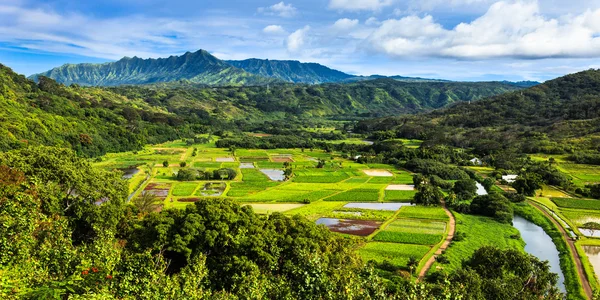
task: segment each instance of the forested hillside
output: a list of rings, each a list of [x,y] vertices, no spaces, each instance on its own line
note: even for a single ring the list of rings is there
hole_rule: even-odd
[[[520,88],[495,82],[466,83],[458,82],[418,82],[410,83],[387,79],[379,79],[349,84],[294,85],[278,85],[266,87],[199,88],[192,85],[178,84],[160,84],[150,88],[129,86],[117,87],[111,90],[129,97],[142,99],[153,98],[162,103],[176,95],[178,100],[203,101],[209,99],[213,99],[232,104],[239,108],[252,107],[266,113],[288,113],[298,117],[307,116],[336,117],[340,118],[355,117],[370,117],[417,113],[446,106],[452,103],[462,101],[474,101]],[[193,101],[179,106],[194,105]]]
[[[489,154],[503,148],[516,148],[529,153],[540,151],[561,153],[568,152],[575,147],[593,149],[599,149],[600,143],[600,70],[591,70],[565,76],[525,90],[499,95],[483,101],[457,104],[451,107],[415,117],[406,116],[364,121],[357,126],[360,131],[382,131],[390,130],[400,137],[418,137],[433,141],[451,144],[462,147],[474,147],[482,153]],[[566,141],[581,137],[588,137],[575,143]]]
[[[302,63],[298,61],[271,60],[253,59],[236,61],[225,61],[225,62],[250,73],[266,77],[270,77],[280,79],[289,82],[298,83],[317,84],[331,82],[339,82],[354,76],[327,67],[316,63]]]
[[[278,81],[277,80],[255,75],[234,67],[220,60],[203,50],[192,53],[188,52],[180,56],[171,56],[167,58],[152,59],[130,58],[126,57],[118,61],[101,64],[69,64],[61,66],[40,74],[32,75],[31,79],[36,80],[41,76],[45,76],[67,85],[74,83],[87,86],[111,86],[127,84],[146,84],[160,82],[182,81],[210,85],[247,85],[266,84]]]
[[[0,106],[2,110],[0,149],[5,150],[22,147],[28,144],[52,145],[72,148],[81,154],[92,156],[106,153],[138,149],[147,143],[154,143],[186,137],[205,132],[209,125],[212,131],[223,129],[242,130],[253,123],[261,123],[266,120],[299,120],[335,118],[342,119],[417,113],[441,107],[459,101],[472,101],[516,89],[512,86],[496,83],[407,83],[386,79],[349,84],[301,85],[276,85],[269,87],[235,87],[207,88],[186,83],[145,86],[124,86],[111,88],[83,87],[77,85],[65,86],[45,77],[39,77],[37,84],[5,67],[0,67]]]

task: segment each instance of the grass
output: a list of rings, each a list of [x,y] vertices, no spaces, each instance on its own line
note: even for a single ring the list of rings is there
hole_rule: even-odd
[[[264,190],[278,185],[280,183],[274,182],[264,182],[257,181],[253,182],[233,182],[230,184],[231,188],[227,193],[227,196],[232,197],[242,197],[251,195]]]
[[[444,234],[446,227],[446,223],[437,221],[414,219],[397,219],[388,225],[385,229],[385,231],[400,232],[414,233],[431,234]]]
[[[406,267],[408,260],[412,257],[419,260],[430,250],[430,246],[419,245],[403,244],[380,242],[371,242],[359,249],[359,253],[363,260],[368,261],[372,260],[380,263],[384,261],[387,261],[399,267]]]
[[[245,182],[265,182],[269,181],[269,178],[257,169],[241,169],[242,176],[242,180]]]
[[[562,209],[561,212],[563,216],[567,218],[577,226],[579,227],[586,223],[591,222],[600,223],[600,212],[598,211],[581,210],[567,209]]]
[[[313,202],[324,198],[336,193],[336,191],[326,190],[316,190],[318,191],[314,191],[292,196],[284,197],[282,201],[297,202],[302,202],[306,200]]]
[[[340,202],[329,202],[319,201],[302,207],[288,211],[287,210],[286,214],[291,215],[297,215],[305,217],[311,220],[315,220],[324,215],[331,214],[331,211],[338,210],[347,203]]]
[[[439,235],[420,233],[397,232],[384,230],[385,231],[381,231],[374,236],[373,240],[377,241],[388,242],[423,245],[432,245],[436,244],[441,241],[444,235]]]
[[[375,189],[369,189],[357,188],[351,190],[340,193],[324,199],[326,201],[379,201],[379,190]]]
[[[194,182],[192,183],[178,183],[174,185],[172,193],[173,196],[191,196],[195,190],[198,185],[199,184]]]
[[[414,196],[417,192],[415,191],[389,190],[386,190],[384,196],[384,201],[409,202],[413,200]]]
[[[600,210],[600,201],[598,200],[575,199],[571,198],[551,198],[552,202],[554,202],[557,206],[565,208],[583,209],[594,210]]]
[[[405,206],[400,209],[399,218],[410,218],[425,219],[444,220],[448,220],[449,218],[441,207],[435,207],[413,206]]]

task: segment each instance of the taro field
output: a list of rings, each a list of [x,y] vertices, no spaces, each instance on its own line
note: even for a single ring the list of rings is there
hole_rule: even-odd
[[[183,208],[195,202],[221,198],[228,198],[244,206],[251,206],[256,213],[263,214],[279,213],[303,216],[340,235],[357,240],[360,254],[364,260],[393,266],[400,270],[406,270],[409,259],[420,262],[439,246],[446,235],[448,218],[442,208],[413,207],[410,203],[416,192],[412,184],[413,173],[389,165],[381,164],[362,164],[343,158],[341,153],[328,153],[322,150],[282,149],[237,149],[233,152],[215,146],[216,137],[206,143],[189,145],[183,141],[171,142],[147,147],[142,151],[107,155],[96,164],[109,170],[119,169],[124,172],[130,184],[130,199],[135,199],[145,193],[152,193],[162,202],[162,209]],[[182,180],[177,175],[184,169],[193,171],[195,177]],[[232,179],[220,178],[216,173],[226,168],[236,177]],[[292,169],[291,175],[284,179],[283,172],[287,167]],[[318,160],[325,160],[323,168],[317,168]]]

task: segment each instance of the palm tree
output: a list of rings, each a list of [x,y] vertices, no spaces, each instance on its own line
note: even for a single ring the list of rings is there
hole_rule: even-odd
[[[153,194],[150,192],[143,191],[140,197],[135,198],[132,202],[132,204],[138,208],[140,212],[144,213],[148,213],[156,211],[158,208],[162,206],[162,201]]]

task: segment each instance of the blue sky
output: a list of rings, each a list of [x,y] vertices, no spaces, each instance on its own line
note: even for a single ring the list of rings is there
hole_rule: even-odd
[[[0,62],[27,76],[67,63],[115,61],[124,56],[165,57],[203,49],[222,59],[262,58],[299,60],[305,62],[317,62],[349,73],[363,75],[376,74],[430,77],[457,80],[545,80],[587,69],[600,67],[600,1],[592,0],[301,0],[278,1],[252,0],[191,1],[175,0],[96,0],[78,1],[56,0],[0,0]]]

